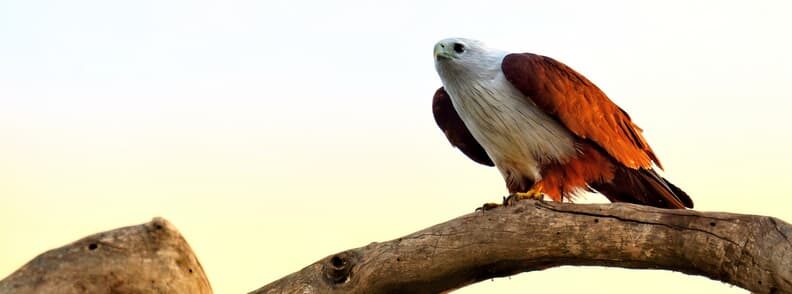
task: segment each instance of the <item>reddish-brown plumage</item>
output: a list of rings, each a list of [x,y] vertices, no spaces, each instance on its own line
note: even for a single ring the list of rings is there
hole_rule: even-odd
[[[528,53],[506,55],[502,63],[502,70],[508,80],[545,112],[555,117],[571,131],[579,137],[593,141],[600,146],[611,156],[624,165],[631,168],[651,168],[653,162],[662,168],[659,161],[641,134],[642,130],[635,125],[627,114],[615,104],[595,85],[583,76],[567,66],[551,58]]]
[[[541,191],[555,201],[561,202],[563,198],[570,199],[575,197],[574,192],[580,192],[587,189],[589,183],[598,182],[609,182],[613,180],[614,176],[614,164],[610,158],[603,154],[595,147],[588,143],[582,142],[579,146],[580,153],[566,162],[560,163],[553,163],[541,166],[542,179],[535,183],[534,187]]]

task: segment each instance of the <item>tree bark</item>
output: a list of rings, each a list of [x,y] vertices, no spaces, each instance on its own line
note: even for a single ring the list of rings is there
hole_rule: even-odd
[[[792,293],[792,225],[772,217],[686,210],[671,210],[628,204],[570,204],[524,200],[512,206],[475,212],[388,242],[376,243],[328,256],[301,270],[262,287],[250,293],[432,293],[443,292],[488,279],[565,265],[591,265],[649,269],[663,269],[704,276],[738,286],[757,293]]]
[[[127,227],[92,235],[65,246],[43,253],[6,278],[0,281],[0,293],[76,293],[211,293],[212,291],[201,265],[185,240],[172,224],[161,218],[155,218],[151,222],[135,226]]]

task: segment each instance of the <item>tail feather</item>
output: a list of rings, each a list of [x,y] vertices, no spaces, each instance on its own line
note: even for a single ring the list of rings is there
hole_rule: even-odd
[[[693,208],[694,206],[693,202],[689,195],[685,192],[675,185],[668,181],[663,178],[663,179],[668,185],[679,200],[683,203],[685,207],[689,208]]]
[[[693,208],[693,200],[682,190],[657,174],[654,170],[648,169],[633,169],[621,166],[617,166],[615,171],[614,178],[609,182],[594,183],[590,186],[604,195],[612,202],[624,202],[647,205],[662,208]]]

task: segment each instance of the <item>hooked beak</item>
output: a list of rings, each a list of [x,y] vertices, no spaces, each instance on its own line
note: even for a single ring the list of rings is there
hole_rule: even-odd
[[[435,45],[434,50],[434,58],[437,60],[449,60],[455,58],[455,57],[452,53],[447,50],[447,46],[444,45],[446,44],[439,43]]]

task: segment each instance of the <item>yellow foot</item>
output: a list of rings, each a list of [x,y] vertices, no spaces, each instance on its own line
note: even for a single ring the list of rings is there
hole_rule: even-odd
[[[535,200],[542,201],[544,197],[543,193],[535,189],[532,189],[526,192],[517,192],[510,195],[504,199],[503,205],[506,206],[512,205],[521,200],[530,199]]]
[[[482,207],[476,208],[475,212],[476,211],[487,211],[495,208],[501,206],[501,204],[493,203],[486,203],[481,206]]]

